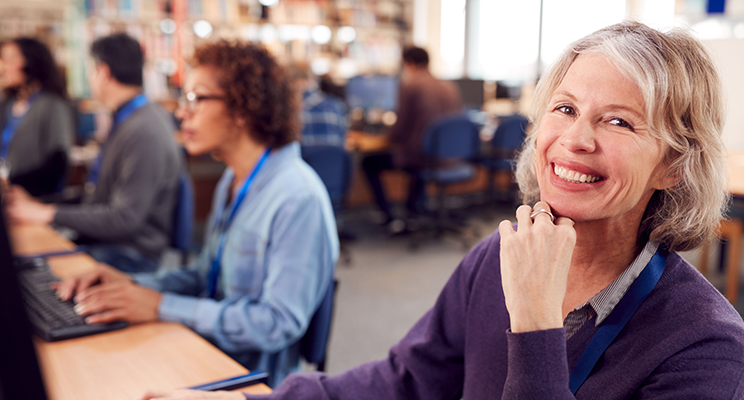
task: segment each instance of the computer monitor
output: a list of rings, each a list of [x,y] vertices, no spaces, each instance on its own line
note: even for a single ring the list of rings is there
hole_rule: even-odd
[[[395,110],[397,105],[398,87],[398,77],[393,75],[361,75],[349,79],[346,86],[346,100],[350,110],[358,107],[367,110],[373,108],[379,108],[383,110]]]
[[[14,400],[18,399],[43,400],[47,398],[36,355],[32,340],[31,329],[21,296],[17,280],[6,227],[2,210],[0,210],[0,319],[3,327],[0,332],[0,400]]]
[[[520,99],[521,95],[522,84],[520,82],[510,81],[502,81],[496,81],[496,86],[495,99],[509,99],[514,101],[518,101]]]
[[[484,103],[484,80],[463,79],[451,80],[458,88],[460,92],[462,103],[465,108],[476,109],[481,109]]]

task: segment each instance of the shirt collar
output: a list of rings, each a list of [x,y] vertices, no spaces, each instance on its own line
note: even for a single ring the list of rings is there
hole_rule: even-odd
[[[266,181],[271,179],[273,175],[277,165],[282,164],[288,160],[301,157],[301,151],[299,142],[294,141],[278,149],[274,149],[266,160],[264,165],[256,176],[253,184],[255,189],[256,187],[263,186]],[[234,176],[234,171],[228,167],[227,172],[229,176],[229,181],[231,181]]]
[[[575,309],[577,310],[582,308],[589,304],[595,312],[597,316],[595,324],[597,327],[609,316],[632,284],[649,263],[651,259],[658,249],[659,243],[652,241],[648,241],[641,252],[630,265],[611,283],[595,295],[585,303]]]

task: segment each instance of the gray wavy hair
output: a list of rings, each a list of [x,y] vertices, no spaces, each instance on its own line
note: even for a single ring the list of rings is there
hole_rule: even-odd
[[[533,128],[528,133],[517,162],[516,175],[524,202],[528,204],[539,199],[540,192],[535,169],[536,137],[550,98],[563,79],[572,63],[582,54],[600,53],[640,88],[645,104],[650,133],[669,147],[663,161],[668,165],[667,175],[680,183],[668,189],[656,191],[647,206],[640,229],[639,241],[651,240],[658,241],[671,251],[693,250],[714,234],[728,204],[728,180],[721,136],[724,119],[720,77],[710,56],[701,43],[685,30],[678,29],[663,33],[637,22],[629,21],[607,27],[576,41],[566,49],[537,86],[530,113]]]

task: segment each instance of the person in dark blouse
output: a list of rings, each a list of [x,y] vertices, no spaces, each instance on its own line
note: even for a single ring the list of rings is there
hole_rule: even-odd
[[[67,169],[67,153],[72,143],[74,128],[71,108],[66,101],[67,93],[62,76],[56,65],[49,49],[41,42],[32,38],[21,37],[5,42],[0,49],[0,77],[4,88],[3,95],[0,99],[0,128],[2,132],[0,146],[0,157],[8,170],[10,183],[21,186],[33,196],[44,196],[60,191],[63,187]]]
[[[740,315],[706,279],[676,252],[691,250],[712,237],[727,204],[727,181],[721,134],[724,121],[720,78],[709,55],[700,42],[682,29],[663,33],[636,22],[626,22],[605,28],[577,41],[567,48],[537,86],[531,116],[534,127],[528,134],[518,162],[517,177],[526,202],[516,210],[517,225],[504,220],[497,231],[471,250],[450,278],[435,304],[391,351],[386,359],[370,362],[332,377],[320,373],[291,375],[272,394],[253,396],[227,392],[207,394],[185,391],[146,394],[142,399],[319,399],[330,400],[427,399],[744,399],[744,323]]]

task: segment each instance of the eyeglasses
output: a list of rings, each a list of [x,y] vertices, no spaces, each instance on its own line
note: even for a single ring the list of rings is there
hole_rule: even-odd
[[[223,96],[197,95],[195,92],[189,92],[179,98],[179,106],[180,108],[189,112],[194,112],[200,102],[207,100],[223,100],[226,98]]]

